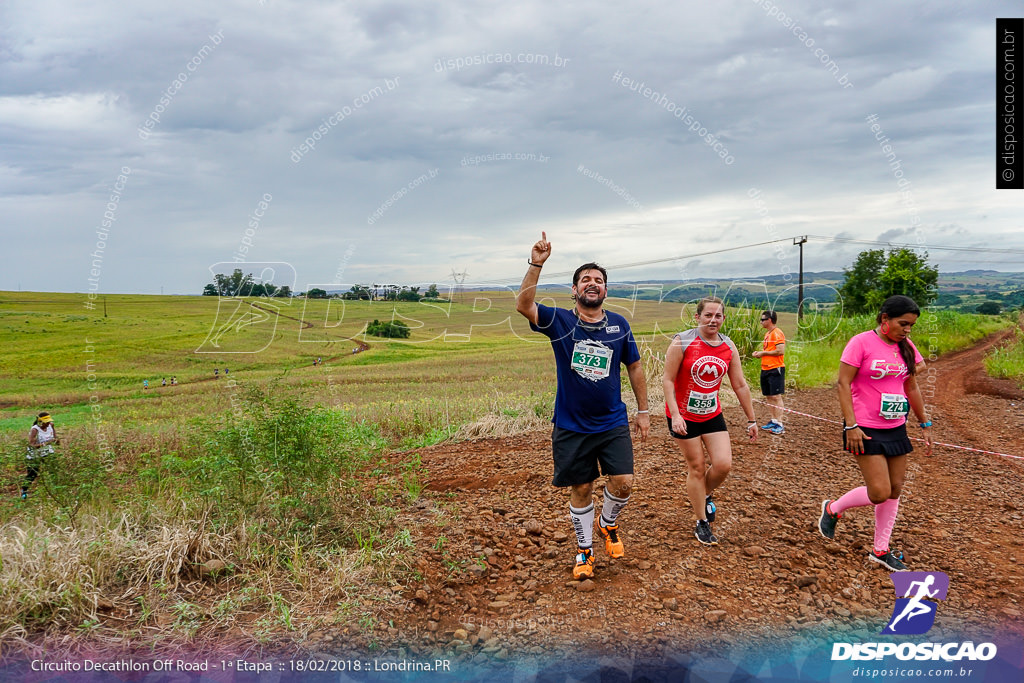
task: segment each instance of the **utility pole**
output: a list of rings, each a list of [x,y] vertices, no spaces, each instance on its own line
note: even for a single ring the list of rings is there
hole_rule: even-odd
[[[804,276],[803,259],[803,244],[808,241],[807,235],[796,238],[793,238],[793,244],[799,246],[800,251],[799,260],[798,301],[798,321],[802,321],[803,317],[804,285],[803,274]]]
[[[107,317],[106,298],[105,296],[103,299],[104,312],[104,316],[105,318]]]

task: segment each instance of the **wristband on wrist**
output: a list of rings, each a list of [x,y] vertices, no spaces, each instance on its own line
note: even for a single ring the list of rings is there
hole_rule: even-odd
[[[650,411],[648,410],[636,410],[637,414],[649,414]]]
[[[932,422],[933,421],[929,420],[928,421],[920,423],[920,427],[923,428],[928,428],[932,426]]]
[[[532,261],[528,259],[528,264],[531,266],[539,268],[542,268],[542,264],[533,263]]]
[[[843,428],[844,432],[859,428],[859,424],[855,423],[851,426],[844,426]]]

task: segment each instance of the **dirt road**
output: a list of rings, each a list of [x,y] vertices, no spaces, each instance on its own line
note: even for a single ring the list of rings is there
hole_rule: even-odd
[[[887,571],[865,559],[872,542],[873,515],[867,508],[847,512],[832,543],[815,531],[820,502],[863,483],[852,457],[842,452],[838,425],[790,414],[784,436],[762,433],[752,445],[743,436],[744,417],[737,407],[725,410],[734,444],[734,472],[717,494],[719,547],[701,547],[692,536],[693,520],[684,492],[685,467],[656,410],[649,444],[636,450],[636,488],[620,521],[627,557],[611,561],[598,543],[595,581],[580,583],[570,580],[574,541],[567,517],[567,493],[551,486],[550,440],[547,432],[437,446],[419,451],[428,474],[428,489],[416,507],[399,521],[413,531],[419,548],[433,548],[415,561],[420,579],[401,588],[406,602],[383,611],[375,631],[323,632],[313,638],[341,638],[351,646],[403,647],[410,654],[450,651],[458,660],[477,661],[563,652],[622,652],[659,658],[681,649],[714,650],[800,633],[875,637],[893,610],[893,589]],[[1024,634],[1020,602],[1024,580],[1020,491],[1024,460],[939,447],[930,459],[914,451],[892,543],[903,550],[910,569],[946,571],[952,584],[930,637],[998,628]],[[1016,389],[985,380],[980,360],[994,338],[975,348],[932,363],[920,379],[928,389],[936,440],[1024,457],[1024,417]],[[834,421],[841,414],[832,388],[788,393],[786,407]]]

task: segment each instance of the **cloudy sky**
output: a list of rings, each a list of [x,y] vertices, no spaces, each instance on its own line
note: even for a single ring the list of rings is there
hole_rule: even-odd
[[[452,271],[466,272],[466,283],[519,280],[531,244],[545,230],[553,245],[549,282],[590,258],[613,267],[612,280],[770,275],[796,266],[795,234],[930,245],[931,260],[947,271],[979,267],[1024,272],[1024,191],[995,190],[995,17],[1020,15],[1017,2],[907,2],[821,3],[810,0],[726,0],[714,3],[636,2],[617,7],[586,3],[252,1],[135,3],[8,0],[0,5],[0,290],[198,293],[218,262],[281,263],[300,291],[311,284],[366,282],[449,283]],[[808,270],[840,269],[867,246],[812,238],[804,250]],[[786,243],[625,268],[621,266],[775,240]],[[942,246],[1002,248],[1003,252],[940,250]]]

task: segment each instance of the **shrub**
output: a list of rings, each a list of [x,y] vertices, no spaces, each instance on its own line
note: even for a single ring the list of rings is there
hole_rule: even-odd
[[[993,349],[984,360],[985,367],[988,374],[995,377],[1009,379],[1024,387],[1024,333],[1018,328],[1015,332],[1015,339],[1010,343]]]
[[[373,322],[368,324],[366,332],[371,335],[380,337],[391,338],[409,338],[410,334],[409,326],[403,322],[398,320],[394,321],[382,322],[375,319]]]
[[[985,315],[999,315],[1002,307],[1000,303],[995,301],[986,301],[976,307],[977,313]]]
[[[213,511],[214,518],[230,525],[243,518],[272,521],[283,534],[301,534],[319,526],[320,533],[343,530],[346,516],[336,508],[358,505],[354,476],[382,453],[386,444],[375,427],[352,421],[345,413],[320,406],[308,407],[289,397],[279,398],[255,389],[249,393],[232,421],[218,430],[218,425],[206,423],[194,431],[191,457],[164,456],[162,465],[192,479],[199,495]]]

